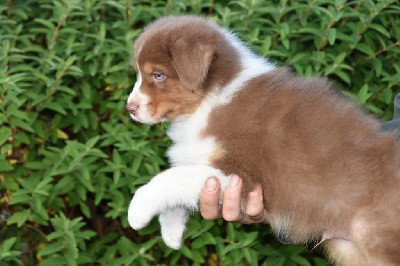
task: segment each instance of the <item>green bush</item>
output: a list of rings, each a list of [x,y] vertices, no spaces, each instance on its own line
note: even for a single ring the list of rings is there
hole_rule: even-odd
[[[0,181],[0,265],[209,265],[327,265],[324,261],[306,247],[279,245],[266,225],[248,226],[220,221],[204,221],[198,214],[190,219],[184,247],[177,252],[166,247],[159,236],[159,227],[156,221],[137,233],[129,228],[126,217],[128,204],[135,190],[168,165],[163,154],[170,141],[165,136],[166,125],[151,126],[134,124],[124,110],[125,103],[135,80],[135,74],[132,65],[132,46],[144,25],[165,14],[206,14],[223,25],[232,29],[257,52],[277,62],[290,65],[301,75],[326,75],[335,81],[347,94],[373,113],[384,119],[390,119],[393,96],[399,91],[400,77],[400,2],[395,0],[365,1],[324,0],[300,1],[233,1],[193,0],[189,1],[79,0],[7,0],[0,3]]]

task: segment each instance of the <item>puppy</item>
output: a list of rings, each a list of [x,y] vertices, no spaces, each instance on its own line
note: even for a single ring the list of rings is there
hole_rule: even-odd
[[[154,216],[159,215],[163,239],[167,245],[179,249],[189,212],[198,210],[199,195],[206,178],[216,175],[224,188],[229,181],[229,175],[235,173],[242,177],[244,184],[243,197],[257,184],[262,184],[266,209],[272,229],[282,239],[290,239],[294,244],[321,241],[331,259],[342,265],[400,265],[400,148],[394,134],[381,132],[377,120],[366,115],[352,103],[342,97],[328,80],[321,78],[304,78],[295,76],[289,69],[277,67],[252,53],[234,34],[204,18],[192,16],[170,16],[159,19],[148,26],[137,40],[134,47],[137,81],[128,99],[127,108],[133,120],[150,124],[166,121],[172,121],[168,134],[174,143],[167,153],[172,167],[156,176],[147,184],[137,190],[129,206],[128,220],[132,228],[139,229],[147,225]]]

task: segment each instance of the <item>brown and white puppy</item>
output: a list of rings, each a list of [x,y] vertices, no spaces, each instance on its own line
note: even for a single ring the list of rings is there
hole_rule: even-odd
[[[224,188],[229,181],[229,174],[237,174],[243,178],[245,196],[257,183],[262,184],[266,209],[272,229],[281,238],[300,243],[321,240],[332,260],[343,265],[400,265],[400,147],[393,134],[380,132],[378,120],[366,115],[353,104],[340,96],[327,79],[297,77],[286,68],[279,68],[254,54],[233,34],[204,18],[192,16],[172,16],[159,19],[147,27],[135,44],[137,80],[126,106],[134,120],[150,124],[168,120],[173,121],[168,133],[174,143],[168,152],[172,167],[156,176],[146,185],[137,190],[129,206],[128,221],[134,229],[141,229],[155,216],[159,214],[163,238],[170,247],[179,248],[189,211],[198,209],[199,193],[208,176],[218,176]]]

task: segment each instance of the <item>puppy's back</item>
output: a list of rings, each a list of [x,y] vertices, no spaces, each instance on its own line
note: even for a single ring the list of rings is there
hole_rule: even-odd
[[[297,242],[302,242],[313,233],[318,235],[323,228],[333,223],[346,223],[354,214],[357,205],[361,205],[379,195],[382,191],[377,189],[377,184],[391,190],[385,184],[399,173],[395,162],[399,157],[399,148],[394,136],[379,130],[380,123],[375,119],[366,115],[352,103],[337,92],[332,84],[325,79],[296,77],[288,69],[277,69],[250,81],[243,90],[237,93],[229,104],[217,108],[210,114],[209,123],[206,133],[213,136],[224,150],[221,157],[214,159],[214,165],[229,174],[236,173],[243,177],[245,186],[244,196],[256,182],[263,185],[266,206],[270,213],[272,226],[280,227],[282,223],[287,223],[285,230],[291,232]],[[277,218],[274,225],[274,216],[288,216],[288,222]],[[308,228],[311,224],[315,228]]]

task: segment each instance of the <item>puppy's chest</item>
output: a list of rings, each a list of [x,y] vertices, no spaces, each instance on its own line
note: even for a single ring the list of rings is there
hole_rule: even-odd
[[[173,140],[173,145],[168,149],[167,154],[171,164],[174,166],[181,165],[211,165],[213,159],[216,155],[219,149],[216,141],[213,136],[205,136],[203,133],[207,125],[199,119],[194,119],[181,123],[172,124],[168,132],[169,137]]]

